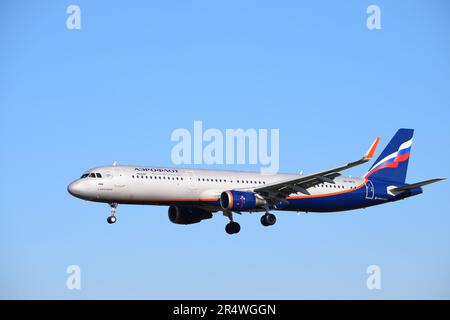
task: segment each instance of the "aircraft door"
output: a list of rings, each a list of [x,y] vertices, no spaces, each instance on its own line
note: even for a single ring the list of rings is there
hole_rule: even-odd
[[[374,199],[375,193],[373,182],[371,180],[367,180],[365,187],[366,187],[366,199]]]
[[[196,190],[197,188],[196,180],[195,179],[195,175],[193,171],[186,171],[186,177],[188,188],[192,190]]]

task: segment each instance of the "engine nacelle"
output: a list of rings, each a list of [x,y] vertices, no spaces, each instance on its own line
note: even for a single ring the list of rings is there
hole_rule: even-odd
[[[223,209],[234,211],[243,211],[250,210],[262,207],[266,204],[265,200],[258,197],[254,192],[248,192],[232,190],[230,191],[226,191],[221,193],[220,200],[220,204]]]
[[[197,208],[191,207],[186,207],[170,206],[168,210],[168,215],[169,219],[172,223],[179,224],[185,224],[183,225],[198,223],[202,220],[212,218],[212,212]]]

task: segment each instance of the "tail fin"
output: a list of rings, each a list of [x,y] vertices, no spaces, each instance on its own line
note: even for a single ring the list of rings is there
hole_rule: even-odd
[[[407,168],[413,137],[414,129],[399,129],[365,176],[365,178],[370,178],[404,183],[406,178]]]

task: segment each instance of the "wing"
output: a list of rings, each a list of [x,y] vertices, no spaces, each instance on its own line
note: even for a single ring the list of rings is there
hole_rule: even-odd
[[[372,158],[378,144],[380,138],[378,137],[373,143],[361,159],[347,164],[330,169],[307,175],[300,176],[297,178],[266,185],[262,187],[256,188],[253,191],[261,196],[270,203],[275,204],[280,202],[284,202],[286,197],[290,194],[300,192],[309,196],[307,189],[323,182],[335,183],[333,180],[341,174],[339,172],[367,162]]]

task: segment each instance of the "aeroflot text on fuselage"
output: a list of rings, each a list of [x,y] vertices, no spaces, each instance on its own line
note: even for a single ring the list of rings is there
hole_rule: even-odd
[[[178,171],[178,169],[160,168],[153,168],[141,167],[137,167],[136,166],[135,171],[139,171],[146,172],[144,171],[157,172],[162,172],[173,173],[177,173]]]
[[[341,171],[361,165],[372,159],[379,141],[378,137],[361,159],[346,164],[312,174],[301,175],[295,174],[277,174],[269,175],[258,172],[249,172],[148,167],[140,166],[106,166],[90,169],[68,186],[69,193],[78,198],[91,201],[109,203],[111,213],[107,220],[111,224],[116,223],[116,210],[119,204],[135,204],[168,206],[168,216],[171,223],[187,225],[197,223],[212,218],[214,213],[221,212],[230,220],[225,229],[228,234],[236,234],[241,230],[234,213],[242,214],[247,212],[262,213],[260,220],[263,226],[267,227],[276,224],[276,217],[271,211],[335,212],[358,209],[392,202],[421,194],[423,186],[442,180],[438,178],[410,184],[406,183],[406,174],[413,138],[413,129],[400,129],[381,153],[367,172],[361,178],[341,177]]]

